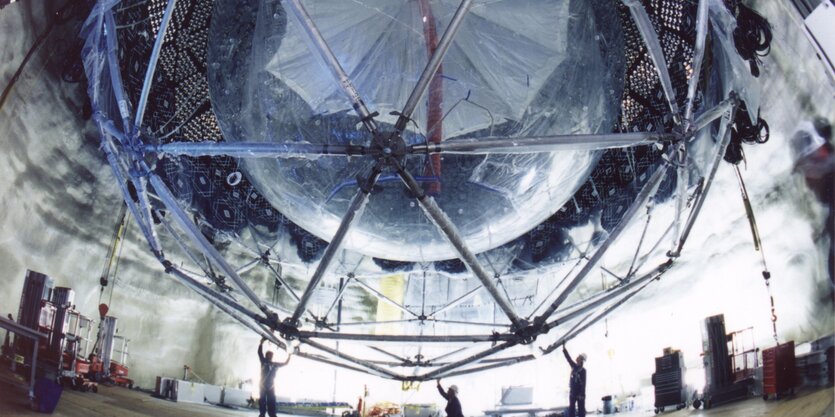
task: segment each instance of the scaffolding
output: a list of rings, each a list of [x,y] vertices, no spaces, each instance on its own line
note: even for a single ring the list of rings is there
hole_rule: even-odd
[[[739,83],[727,82],[719,100],[708,107],[698,98],[710,24],[720,29],[730,24],[722,1],[699,0],[696,7],[695,40],[685,94],[675,92],[661,41],[644,2],[636,0],[622,0],[644,44],[639,46],[654,70],[645,76],[659,84],[666,116],[672,123],[650,131],[461,139],[408,144],[403,134],[473,6],[474,0],[461,0],[391,129],[377,122],[379,114],[369,108],[302,1],[290,0],[283,4],[304,31],[312,51],[322,59],[371,139],[366,143],[339,146],[292,142],[159,141],[143,124],[161,52],[176,34],[169,33],[178,0],[167,0],[155,24],[154,41],[137,102],[131,103],[123,85],[118,37],[121,30],[114,17],[120,1],[100,0],[85,25],[85,64],[103,150],[127,205],[153,253],[169,275],[260,336],[302,357],[395,380],[420,381],[478,372],[533,360],[556,349],[616,310],[669,270],[680,256],[705,201],[730,138],[731,126],[742,92],[734,92]],[[562,280],[555,281],[536,307],[522,313],[519,306],[525,299],[512,298],[507,289],[513,277],[503,275],[484,254],[475,253],[433,195],[421,184],[420,173],[413,172],[402,161],[408,156],[527,154],[573,150],[601,150],[651,146],[663,149],[662,162],[653,168],[615,226],[602,239],[583,250],[576,248],[576,264]],[[373,168],[356,178],[356,192],[314,270],[297,292],[283,277],[282,268],[290,268],[275,256],[276,242],[260,242],[255,232],[244,246],[252,255],[244,264],[235,264],[214,245],[190,211],[150,165],[164,156],[222,156],[245,159],[320,158],[364,158]],[[346,237],[361,217],[384,173],[392,173],[457,255],[476,284],[441,306],[427,307],[425,285],[421,306],[407,305],[368,283],[375,278],[333,271],[340,262]],[[610,248],[624,239],[624,230],[646,220],[628,267],[613,271],[603,268],[616,281],[608,288],[583,298],[575,292],[600,267]],[[360,290],[402,312],[405,319],[381,322],[342,320],[340,307],[347,290]],[[498,312],[493,322],[446,319],[442,314],[465,305],[478,294],[487,296]],[[284,288],[292,301],[289,305],[255,291],[242,274],[261,265],[274,275],[276,288]],[[648,230],[665,217],[653,215],[663,182],[675,181],[673,219],[662,226],[663,233],[645,242]],[[336,274],[343,278],[325,313],[317,315],[309,308],[313,299],[324,294],[324,278]],[[417,346],[448,345],[445,354],[403,357],[379,342]],[[355,331],[393,323],[413,324],[419,331],[407,334],[377,334],[372,331]],[[364,357],[352,354],[330,341],[353,341],[370,347]],[[446,334],[424,334],[426,324],[449,326]],[[537,341],[537,349],[498,356],[502,352]],[[699,165],[693,159],[693,148],[706,147],[706,163]],[[715,42],[716,56],[733,56],[725,43]],[[671,248],[659,257],[659,247],[666,245]]]

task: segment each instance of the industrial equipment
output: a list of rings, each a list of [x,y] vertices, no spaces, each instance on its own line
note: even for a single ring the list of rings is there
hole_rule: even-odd
[[[55,287],[52,292],[51,301],[55,310],[51,325],[52,331],[50,335],[46,358],[56,363],[61,362],[66,345],[66,341],[65,334],[68,329],[70,314],[74,309],[74,292],[71,288],[63,287]]]
[[[675,406],[677,410],[687,407],[688,395],[685,383],[685,377],[686,369],[681,351],[665,348],[663,356],[655,358],[655,372],[652,376],[652,382],[654,386],[655,396],[655,402],[654,404],[656,413],[663,412],[666,407]]]
[[[703,401],[706,408],[746,398],[749,394],[749,390],[753,383],[753,377],[745,378],[738,381],[734,380],[734,372],[732,356],[728,348],[731,337],[725,330],[724,318],[722,314],[706,318],[702,329],[703,353],[706,381],[703,396]]]
[[[90,363],[95,368],[94,372],[100,372],[102,378],[108,379],[118,385],[131,388],[134,382],[128,378],[128,369],[127,365],[129,340],[121,336],[116,335],[118,318],[111,316],[103,316],[99,328],[96,344],[93,351],[98,354],[99,362]]]
[[[835,366],[833,366],[833,361],[835,354],[835,335],[830,335],[811,342],[810,345],[811,350],[807,353],[796,355],[796,368],[798,371],[798,381],[802,381],[802,384],[808,386],[821,386],[832,385],[835,374]]]
[[[793,393],[798,382],[797,371],[795,365],[795,348],[794,341],[790,341],[786,343],[780,344],[770,348],[763,349],[762,353],[763,361],[763,399],[776,398]]]
[[[96,390],[95,384],[90,381],[91,374],[101,373],[101,363],[87,358],[91,348],[90,343],[94,321],[77,311],[74,304],[75,292],[71,287],[54,287],[52,278],[44,274],[29,270],[27,273],[22,292],[17,322],[22,326],[44,336],[38,341],[27,335],[15,338],[14,346],[16,370],[20,373],[28,372],[32,375],[47,375],[49,379],[74,389]],[[119,376],[125,378],[127,374],[126,368],[118,370]],[[126,352],[125,341],[121,350]],[[37,366],[31,367],[33,362],[37,362]]]
[[[133,388],[133,380],[128,378],[129,370],[127,363],[129,355],[128,351],[129,339],[116,335],[114,337],[113,352],[109,367],[109,377],[115,384],[129,388]]]
[[[754,378],[756,369],[759,365],[759,356],[758,358],[759,349],[755,346],[753,334],[753,328],[751,327],[742,330],[733,332],[729,334],[731,349],[729,353],[731,354],[731,362],[734,382],[742,382]]]
[[[20,325],[34,331],[48,334],[48,328],[51,328],[51,313],[49,301],[54,284],[52,278],[44,274],[35,271],[27,270],[19,305],[17,321]],[[15,362],[24,368],[31,366],[35,341],[30,338],[15,337],[14,346]],[[48,340],[42,340],[39,344],[45,344]]]

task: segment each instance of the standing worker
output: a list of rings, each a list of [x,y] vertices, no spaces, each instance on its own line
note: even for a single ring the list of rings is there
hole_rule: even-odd
[[[835,143],[833,143],[833,129],[831,124],[827,119],[819,117],[810,122],[802,122],[790,140],[791,149],[795,160],[794,171],[802,174],[808,187],[815,195],[825,210],[826,218],[820,238],[815,239],[829,240],[828,267],[830,282],[830,296],[835,298]],[[818,247],[825,247],[826,242],[820,242]]]
[[[572,360],[570,355],[566,349],[565,344],[563,344],[563,352],[567,361],[572,368],[570,378],[569,408],[566,417],[585,417],[586,413],[585,406],[586,371],[584,367],[584,363],[587,358],[585,354],[581,354],[576,358],[576,362]]]
[[[258,348],[258,354],[261,366],[260,392],[259,405],[259,417],[264,417],[266,411],[270,417],[276,417],[276,399],[274,385],[275,376],[278,368],[285,366],[289,361],[291,356],[289,352],[286,360],[282,363],[276,362],[272,362],[273,352],[269,350],[264,356],[263,351],[263,345],[267,338],[262,338]]]
[[[455,385],[451,385],[447,391],[445,392],[441,385],[441,381],[439,378],[437,381],[437,388],[441,396],[447,400],[447,404],[445,410],[447,417],[463,417],[461,405],[459,400],[457,397],[458,391],[458,387]]]

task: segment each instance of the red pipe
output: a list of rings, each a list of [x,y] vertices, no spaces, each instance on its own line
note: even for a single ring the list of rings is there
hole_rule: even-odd
[[[442,141],[442,124],[443,112],[442,108],[443,94],[442,74],[443,68],[441,64],[429,84],[427,110],[427,141],[438,144]],[[428,60],[432,57],[437,48],[438,42],[436,23],[428,0],[419,0],[419,6],[423,24],[426,49]],[[439,154],[430,155],[429,164],[425,167],[424,175],[435,177],[439,180],[426,183],[426,192],[430,195],[436,195],[440,193],[441,158]]]

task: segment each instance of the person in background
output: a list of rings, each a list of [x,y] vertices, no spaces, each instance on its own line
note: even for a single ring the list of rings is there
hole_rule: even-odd
[[[263,345],[267,338],[262,338],[258,348],[258,354],[261,366],[261,377],[259,386],[260,390],[259,405],[259,417],[264,417],[266,412],[271,417],[276,417],[276,401],[274,381],[278,368],[285,366],[289,361],[291,356],[288,351],[287,359],[283,362],[272,362],[273,352],[269,350],[265,355],[263,352]]]
[[[570,380],[569,384],[570,388],[569,397],[569,407],[566,414],[567,417],[585,417],[586,414],[585,405],[586,371],[584,364],[587,358],[585,354],[581,354],[573,361],[564,344],[563,345],[563,352],[565,357],[571,368]]]
[[[447,400],[447,404],[445,410],[447,417],[463,417],[461,405],[457,396],[458,392],[458,387],[452,384],[446,392],[441,385],[441,380],[437,379],[437,389],[442,397]]]
[[[824,207],[827,213],[823,229],[823,237],[829,239],[828,264],[828,272],[830,280],[830,296],[835,298],[835,240],[833,234],[835,230],[835,147],[833,143],[833,131],[831,123],[826,118],[818,117],[811,122],[807,121],[801,123],[790,140],[790,146],[794,160],[794,171],[802,175],[807,185]]]

